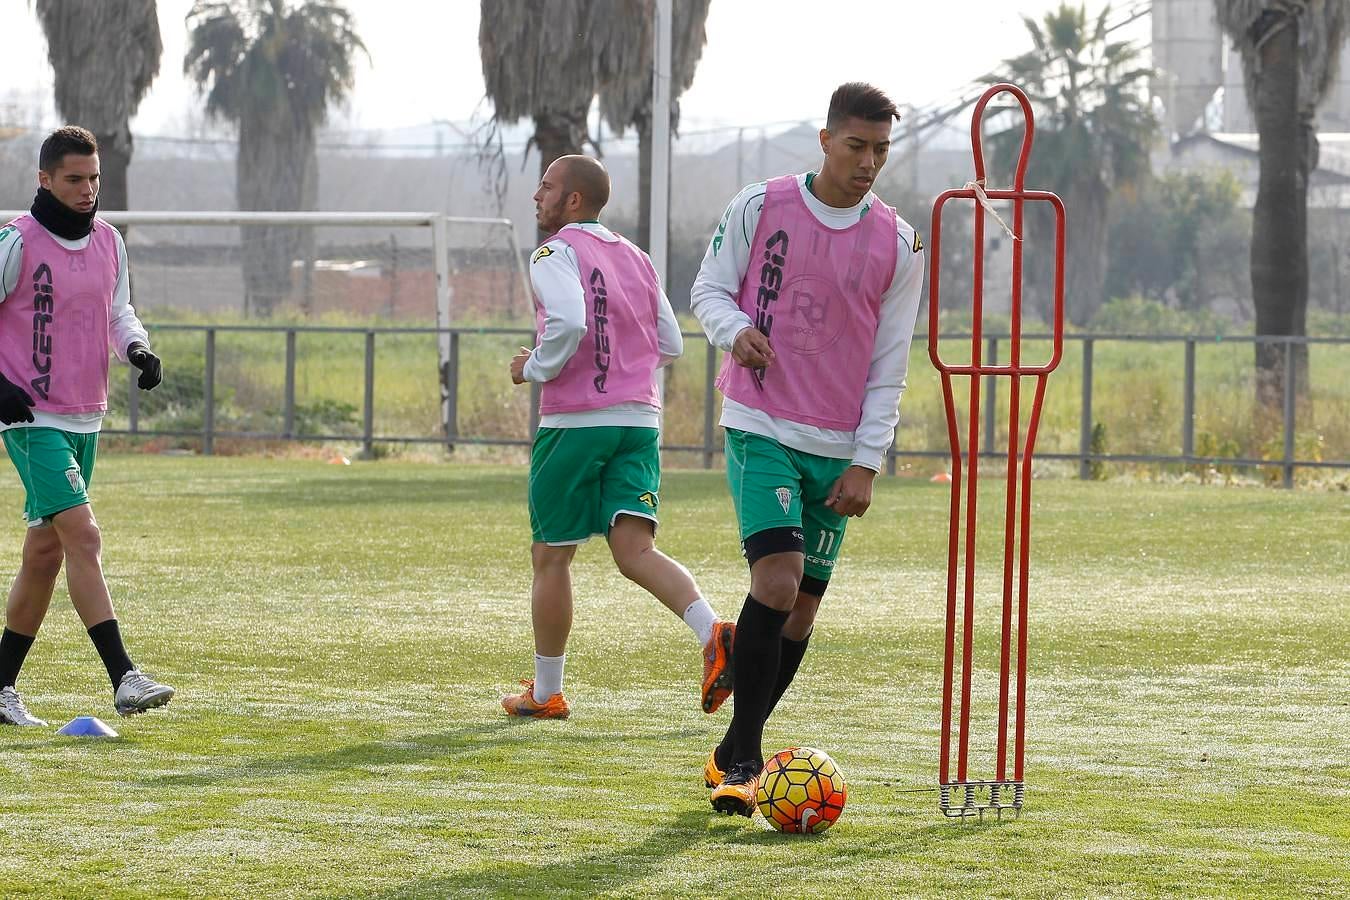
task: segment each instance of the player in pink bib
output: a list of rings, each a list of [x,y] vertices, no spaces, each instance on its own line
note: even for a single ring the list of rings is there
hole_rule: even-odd
[[[94,468],[98,435],[107,405],[109,349],[141,370],[137,385],[147,391],[162,381],[161,361],[149,350],[149,338],[130,303],[125,248],[120,235],[96,215],[100,165],[94,135],[71,125],[54,131],[42,145],[39,162],[39,189],[31,211],[0,229],[0,435],[25,487],[25,516],[28,526],[20,568],[8,595],[5,629],[0,636],[0,725],[41,726],[47,723],[29,713],[14,684],[48,609],[56,579],[64,565],[70,597],[111,678],[116,712],[126,716],[166,704],[175,691],[135,668],[124,646],[101,565],[101,535],[86,493]]]
[[[571,628],[573,601],[569,567],[579,544],[598,534],[605,536],[620,573],[649,592],[689,626],[704,649],[702,700],[704,711],[715,709],[730,691],[734,625],[719,619],[686,568],[654,547],[660,480],[658,370],[682,354],[681,330],[648,255],[597,221],[610,193],[609,175],[596,159],[566,155],[548,166],[535,197],[540,228],[554,234],[531,255],[530,274],[535,297],[538,340],[534,348],[522,348],[510,365],[514,383],[541,383],[540,424],[532,449],[528,495],[532,534],[532,615],[535,645],[535,675],[522,692],[502,698],[508,715],[565,719],[571,712],[562,690],[566,644]]]
[[[872,483],[893,440],[924,272],[922,245],[915,230],[870,190],[886,159],[896,107],[882,92],[867,84],[849,82],[834,92],[820,142],[824,160],[818,172],[784,176],[746,188],[732,201],[713,235],[692,292],[692,307],[712,342],[727,352],[718,381],[722,393],[728,479],[752,582],[738,620],[733,654],[735,709],[725,737],[706,759],[704,774],[716,810],[750,816],[754,809],[765,722],[792,681],[803,658],[822,597],[836,567],[848,517],[862,516],[871,503]]]

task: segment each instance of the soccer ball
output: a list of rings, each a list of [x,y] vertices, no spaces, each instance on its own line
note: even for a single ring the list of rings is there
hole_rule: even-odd
[[[843,774],[830,756],[823,751],[807,747],[784,749],[769,759],[761,773],[757,796],[758,808],[766,820],[778,831],[788,833],[819,833],[831,827],[842,813],[847,798],[847,788]]]

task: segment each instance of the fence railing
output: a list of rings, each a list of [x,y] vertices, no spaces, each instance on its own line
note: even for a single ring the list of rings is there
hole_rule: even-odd
[[[161,324],[151,331],[201,332],[204,341],[203,410],[201,430],[167,430],[142,428],[135,370],[127,371],[127,428],[106,428],[105,433],[150,437],[200,438],[204,455],[213,453],[216,439],[226,438],[322,442],[359,440],[364,455],[371,456],[377,443],[464,445],[528,446],[539,423],[539,384],[531,385],[529,435],[497,437],[461,433],[459,426],[462,342],[465,336],[513,335],[530,342],[535,332],[525,328],[347,327],[342,326]],[[1078,451],[1074,452],[1036,451],[1037,458],[1077,462],[1080,478],[1090,478],[1094,463],[1159,463],[1279,468],[1285,487],[1292,486],[1296,468],[1350,469],[1350,459],[1300,459],[1294,454],[1297,411],[1296,347],[1320,344],[1350,346],[1350,337],[1307,337],[1074,334],[1063,337],[1067,344],[1079,344],[1081,372]],[[1196,347],[1218,341],[1230,344],[1270,344],[1283,346],[1282,455],[1278,458],[1218,456],[1196,454]],[[1109,342],[1183,344],[1182,413],[1177,425],[1179,453],[1102,453],[1093,451],[1094,358],[1098,344]],[[296,335],[313,333],[361,334],[365,340],[360,434],[300,433],[296,426]],[[443,412],[441,434],[401,435],[375,432],[376,341],[380,335],[434,335],[445,350],[439,376]],[[240,431],[216,427],[217,335],[230,332],[274,333],[283,336],[284,373],[280,431]],[[720,352],[707,343],[700,332],[685,332],[685,337],[704,350],[701,444],[663,443],[662,450],[700,453],[703,468],[710,468],[721,450],[716,441],[714,380]],[[948,458],[949,448],[893,449],[887,455],[887,473],[895,474],[899,458]],[[987,378],[983,405],[984,435],[995,435],[996,395],[1001,379]],[[1008,335],[985,335],[984,359],[996,361]],[[990,440],[981,452],[988,457],[1006,457]],[[1027,334],[1023,341],[1047,340],[1049,335]],[[951,334],[941,339],[969,339],[969,335]]]

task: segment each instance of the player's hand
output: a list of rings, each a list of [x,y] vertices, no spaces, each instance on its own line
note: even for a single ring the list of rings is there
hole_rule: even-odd
[[[139,369],[140,373],[137,383],[141,390],[151,390],[159,385],[162,381],[162,364],[160,358],[151,352],[143,343],[135,342],[127,348],[127,358],[129,363]]]
[[[866,467],[851,465],[831,487],[825,505],[840,515],[861,517],[871,505],[873,481],[877,473]]]
[[[754,327],[748,327],[741,330],[735,339],[731,352],[734,360],[740,365],[751,368],[762,369],[770,365],[776,357],[767,336]]]
[[[34,406],[34,401],[25,390],[9,381],[4,375],[0,373],[0,422],[6,425],[10,425],[20,422],[34,422],[34,417],[30,409]]]
[[[524,368],[531,355],[532,351],[528,348],[520,347],[517,353],[510,362],[510,369],[511,377],[514,384],[523,384],[526,380],[524,376]]]

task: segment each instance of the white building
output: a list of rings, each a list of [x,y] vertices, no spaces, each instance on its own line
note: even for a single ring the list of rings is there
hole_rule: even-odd
[[[1241,59],[1225,37],[1217,19],[1214,0],[1152,0],[1152,62],[1158,73],[1152,91],[1163,107],[1163,125],[1170,142],[1200,132],[1249,133],[1255,130],[1245,96]],[[1342,48],[1338,76],[1318,112],[1319,132],[1350,133],[1350,43]]]

